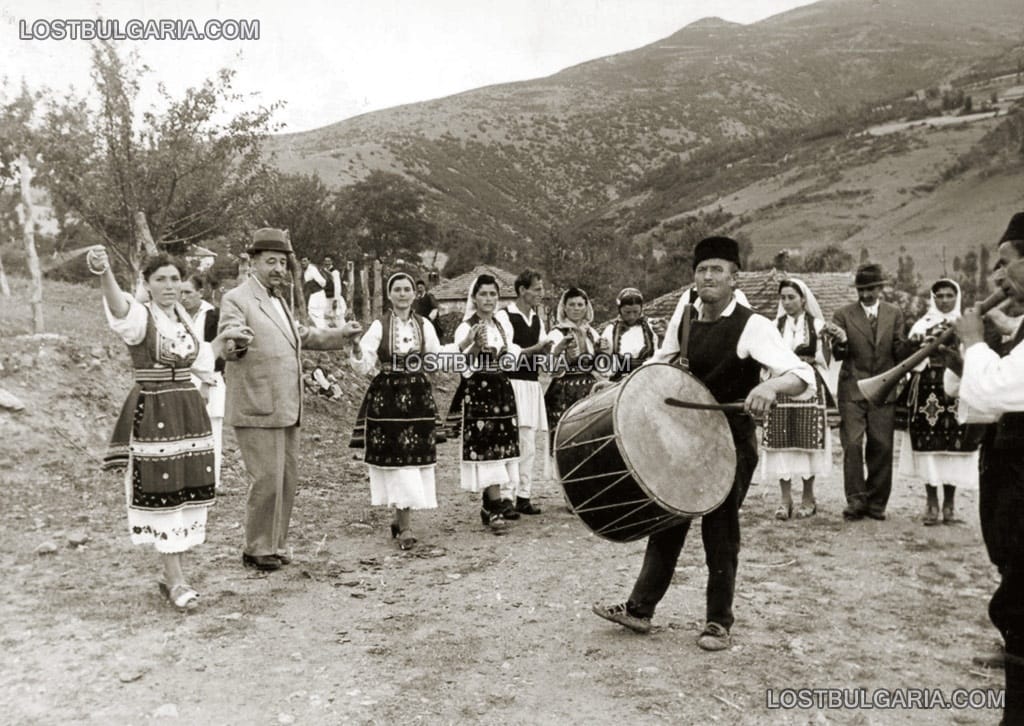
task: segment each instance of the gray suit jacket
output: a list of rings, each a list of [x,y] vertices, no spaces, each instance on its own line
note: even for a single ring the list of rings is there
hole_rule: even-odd
[[[833,344],[833,352],[836,359],[842,361],[838,385],[838,398],[839,402],[865,400],[857,385],[857,381],[885,372],[913,351],[914,346],[906,341],[902,311],[898,307],[880,300],[876,332],[873,336],[870,323],[859,301],[837,309],[833,321],[847,333],[846,344]],[[895,400],[895,386],[889,397]]]
[[[283,321],[266,289],[252,277],[224,295],[221,301],[219,332],[245,325],[253,330],[254,336],[246,351],[224,356],[227,360],[225,373],[226,399],[225,423],[238,427],[278,428],[299,425],[302,409],[301,352],[303,345],[311,349],[334,349],[343,347],[346,341],[338,329],[325,330],[309,329],[296,323],[284,304],[288,322]]]

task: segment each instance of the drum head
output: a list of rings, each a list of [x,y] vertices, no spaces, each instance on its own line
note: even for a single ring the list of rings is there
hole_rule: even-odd
[[[717,403],[710,391],[691,374],[676,366],[665,364],[648,364],[634,371],[620,385],[614,412],[614,427],[620,451],[638,483],[664,508],[683,515],[696,516],[709,512],[724,501],[732,486],[736,464],[735,445],[724,413],[716,410],[696,410],[671,407],[663,402],[668,397],[700,403]]]

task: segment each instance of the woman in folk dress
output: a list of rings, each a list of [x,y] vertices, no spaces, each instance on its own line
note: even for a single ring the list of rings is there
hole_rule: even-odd
[[[500,487],[512,485],[519,481],[519,454],[517,412],[513,388],[499,362],[503,355],[519,358],[520,348],[513,343],[511,325],[507,328],[494,319],[499,293],[497,280],[491,274],[477,276],[470,288],[463,320],[454,333],[455,344],[468,363],[449,413],[449,419],[458,418],[454,430],[461,431],[462,445],[460,472],[462,489],[482,494],[481,522],[494,532],[504,531],[508,521],[501,498]]]
[[[351,361],[355,368],[366,375],[379,368],[365,395],[351,445],[357,448],[363,438],[366,451],[365,462],[368,466],[372,505],[394,507],[395,515],[390,532],[404,551],[410,549],[418,542],[410,530],[411,510],[433,509],[437,507],[435,483],[437,409],[431,384],[422,370],[424,354],[437,355],[441,349],[434,327],[411,310],[416,288],[412,277],[405,273],[397,273],[388,279],[386,289],[392,308],[371,325],[360,341],[353,346]]]
[[[901,475],[925,481],[926,508],[922,523],[928,527],[939,523],[938,484],[943,485],[942,523],[955,522],[955,492],[957,487],[977,490],[979,477],[978,456],[981,428],[957,423],[957,399],[947,396],[943,388],[944,365],[940,358],[934,357],[921,362],[912,374],[908,389],[908,430],[900,432],[901,443],[898,470]],[[912,326],[908,339],[921,343],[937,326],[954,322],[961,316],[961,293],[959,285],[951,279],[940,279],[931,287],[929,311]]]
[[[90,270],[100,276],[108,324],[127,344],[135,372],[135,383],[121,411],[104,463],[105,468],[127,467],[125,482],[131,539],[134,544],[152,544],[161,555],[164,578],[158,583],[162,593],[177,609],[194,609],[199,595],[187,582],[180,555],[205,540],[207,510],[214,500],[215,489],[213,439],[204,400],[190,378],[193,367],[212,372],[214,359],[236,345],[247,345],[252,332],[244,329],[227,331],[207,345],[192,325],[190,316],[179,303],[184,265],[164,253],[148,259],[143,266],[144,289],[150,300],[142,304],[119,288],[103,247],[91,249],[87,260]]]
[[[765,481],[779,479],[782,501],[775,513],[776,519],[787,520],[793,516],[792,482],[793,476],[801,476],[803,484],[801,504],[794,515],[799,519],[810,517],[817,513],[814,486],[816,476],[829,473],[832,466],[831,440],[826,413],[830,393],[825,383],[825,374],[831,360],[830,343],[832,339],[845,339],[845,333],[836,326],[826,322],[814,295],[802,280],[791,278],[779,284],[779,306],[776,324],[787,346],[814,368],[817,387],[816,397],[806,401],[797,401],[785,396],[780,397],[765,419],[762,438],[761,477]]]
[[[556,325],[546,338],[553,344],[551,353],[556,362],[553,377],[545,395],[545,403],[549,426],[550,448],[554,453],[554,435],[560,418],[571,405],[590,394],[592,388],[599,379],[594,370],[593,360],[596,353],[610,353],[610,343],[602,339],[592,326],[594,311],[588,296],[581,288],[570,287],[561,295],[556,311]],[[590,367],[581,365],[589,359]]]

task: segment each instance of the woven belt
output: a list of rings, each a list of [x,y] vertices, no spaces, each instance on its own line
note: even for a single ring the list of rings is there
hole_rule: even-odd
[[[186,381],[190,380],[192,370],[190,367],[182,368],[176,368],[163,367],[159,368],[138,368],[134,369],[134,377],[137,382],[145,382]]]

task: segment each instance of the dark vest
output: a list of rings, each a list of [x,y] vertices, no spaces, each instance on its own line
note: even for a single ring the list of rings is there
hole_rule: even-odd
[[[506,313],[513,329],[513,335],[512,342],[522,348],[527,348],[535,345],[540,341],[541,323],[540,316],[534,311],[532,324],[527,325],[526,320],[522,315],[510,313],[506,308]],[[531,365],[531,361],[521,358],[516,369],[507,375],[511,379],[537,381],[539,372],[537,367]]]
[[[392,312],[387,310],[381,318],[382,334],[377,352],[378,360],[382,368],[390,370],[395,361],[393,357],[397,347],[393,338],[394,330]],[[411,349],[410,353],[424,354],[425,348],[425,340],[423,327],[424,319],[412,312],[410,318],[414,325],[415,332],[418,337],[416,348]],[[401,355],[403,359],[409,353]]]
[[[692,318],[686,355],[690,372],[708,387],[717,401],[722,403],[744,400],[751,390],[759,384],[761,365],[751,357],[740,359],[736,352],[738,341],[753,311],[737,303],[731,315],[721,317],[715,321],[699,321],[695,310],[691,309]],[[681,346],[682,328],[680,324],[679,331],[679,341]]]
[[[817,353],[818,345],[818,341],[814,323],[815,318],[808,313],[804,313],[804,324],[807,335],[807,341],[795,348],[793,352],[798,356],[808,358],[813,360]],[[783,315],[776,320],[777,327],[781,336],[785,329],[786,315]]]

